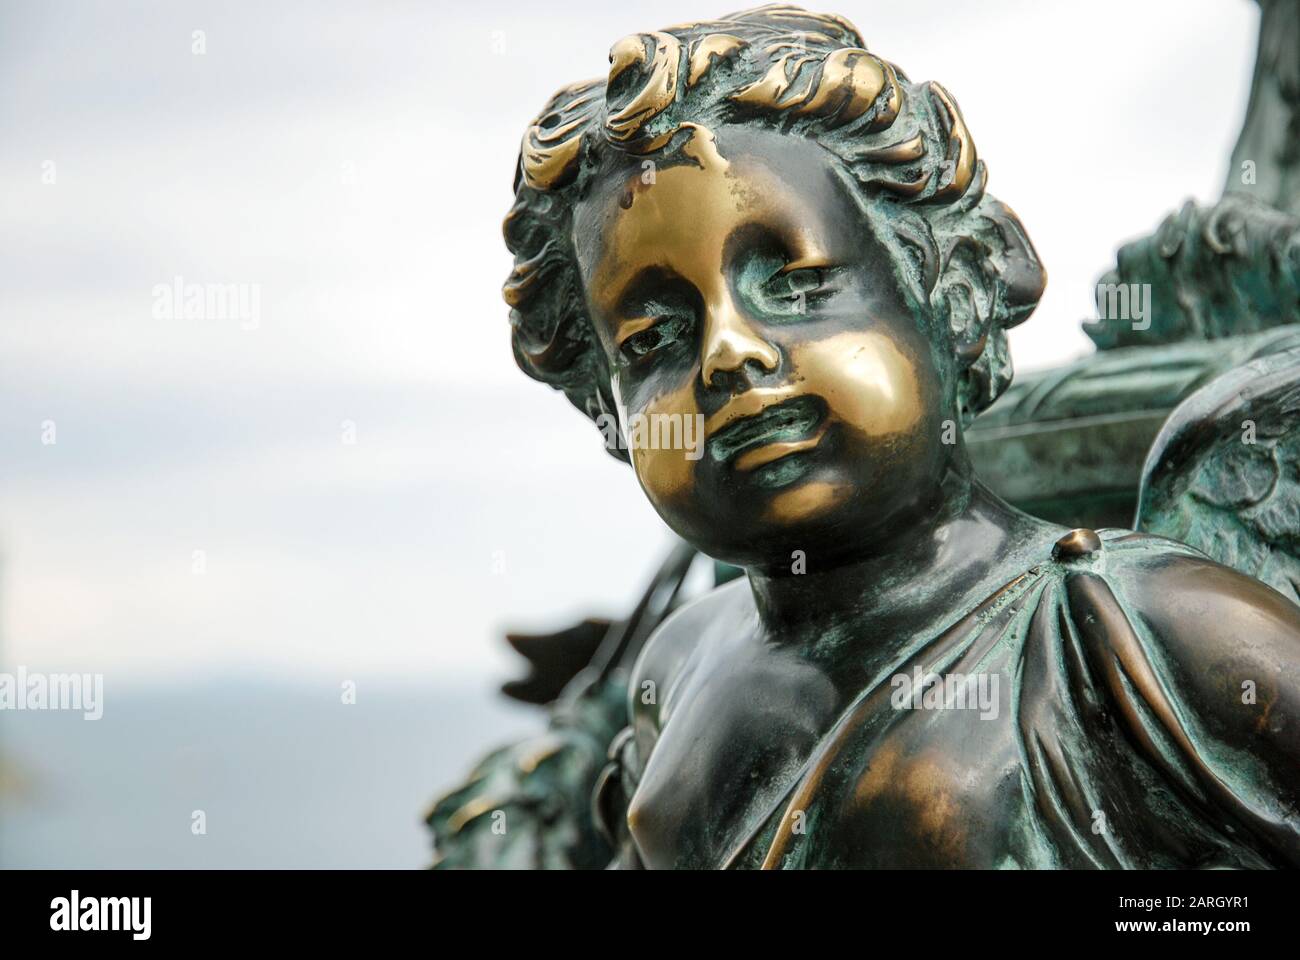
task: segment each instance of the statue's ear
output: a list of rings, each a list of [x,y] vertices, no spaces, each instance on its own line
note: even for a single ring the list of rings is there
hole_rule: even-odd
[[[1031,244],[1014,213],[999,202],[986,197],[973,217],[972,232],[951,239],[940,252],[941,262],[934,301],[942,307],[954,339],[955,350],[964,367],[970,367],[981,356],[989,339],[999,331],[1017,325],[1032,313],[1045,289],[1046,275]]]
[[[968,369],[982,354],[995,319],[997,295],[997,276],[987,248],[975,237],[963,236],[951,241],[941,253],[941,266],[932,300],[940,307],[940,315],[945,317],[953,340],[954,350],[962,370]]]
[[[1016,326],[1031,315],[1045,291],[1047,275],[1017,215],[1008,207],[999,201],[987,197],[981,208],[981,220],[988,226],[983,239],[990,252],[990,261],[998,277],[998,294],[996,302],[996,322],[1005,329]]]

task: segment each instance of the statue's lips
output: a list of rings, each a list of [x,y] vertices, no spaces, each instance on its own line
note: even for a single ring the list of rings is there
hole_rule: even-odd
[[[719,462],[733,462],[737,470],[750,471],[784,457],[811,449],[819,443],[827,427],[823,403],[817,397],[796,395],[787,390],[759,390],[749,391],[735,398],[706,421],[705,429],[710,457]]]

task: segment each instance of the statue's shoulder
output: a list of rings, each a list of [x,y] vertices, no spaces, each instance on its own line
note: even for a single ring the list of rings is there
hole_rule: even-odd
[[[1063,570],[1069,606],[1078,615],[1098,617],[1103,608],[1114,608],[1146,642],[1158,647],[1161,659],[1196,670],[1227,662],[1258,663],[1260,671],[1278,675],[1278,664],[1293,673],[1300,668],[1300,607],[1265,583],[1214,560],[1191,546],[1161,536],[1124,530],[1075,530],[1058,540],[1052,551],[1052,560]],[[1197,679],[1204,682],[1213,679],[1202,674]]]
[[[629,687],[630,711],[635,727],[659,728],[666,712],[671,709],[673,693],[711,644],[730,635],[736,625],[756,615],[752,594],[747,578],[741,577],[703,594],[674,611],[653,633],[635,662]]]
[[[1075,531],[1056,546],[1053,559],[1062,568],[1063,644],[1080,650],[1085,685],[1094,688],[1148,762],[1200,802],[1229,813],[1290,864],[1300,862],[1300,607],[1265,583],[1226,566],[1181,543],[1153,535],[1120,531]]]
[[[718,587],[676,609],[651,634],[633,664],[628,677],[628,726],[615,737],[608,750],[608,762],[595,783],[592,807],[601,830],[616,851],[613,865],[623,867],[637,866],[641,861],[629,833],[628,810],[644,769],[676,700],[675,696],[700,660],[702,652],[724,634],[727,625],[744,616],[746,605],[753,614],[753,602],[746,577]]]
[[[1153,534],[1111,529],[1098,531],[1076,530],[1058,540],[1053,549],[1053,560],[1071,573],[1101,581],[1131,616],[1136,616],[1148,633],[1172,648],[1189,647],[1189,655],[1220,644],[1240,651],[1252,644],[1242,633],[1279,651],[1300,649],[1300,606],[1262,581],[1219,562],[1184,543]]]

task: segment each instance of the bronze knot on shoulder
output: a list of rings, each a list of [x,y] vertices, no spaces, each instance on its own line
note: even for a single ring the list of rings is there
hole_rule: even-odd
[[[1100,551],[1102,547],[1102,541],[1096,532],[1087,528],[1076,528],[1061,538],[1053,545],[1052,556],[1054,560],[1066,562],[1089,556]]]

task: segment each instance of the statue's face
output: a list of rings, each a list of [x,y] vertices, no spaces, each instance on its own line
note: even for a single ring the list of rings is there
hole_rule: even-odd
[[[905,529],[933,506],[954,449],[947,378],[898,286],[887,251],[874,239],[835,170],[836,159],[808,139],[725,125],[712,132],[696,127],[685,153],[695,161],[653,168],[637,158],[597,179],[575,211],[574,240],[596,330],[609,362],[612,390],[631,433],[630,455],[639,481],[659,513],[680,535],[710,555],[739,564],[788,564],[794,549],[814,554],[861,549]],[[703,425],[703,442],[690,449],[695,424]]]

